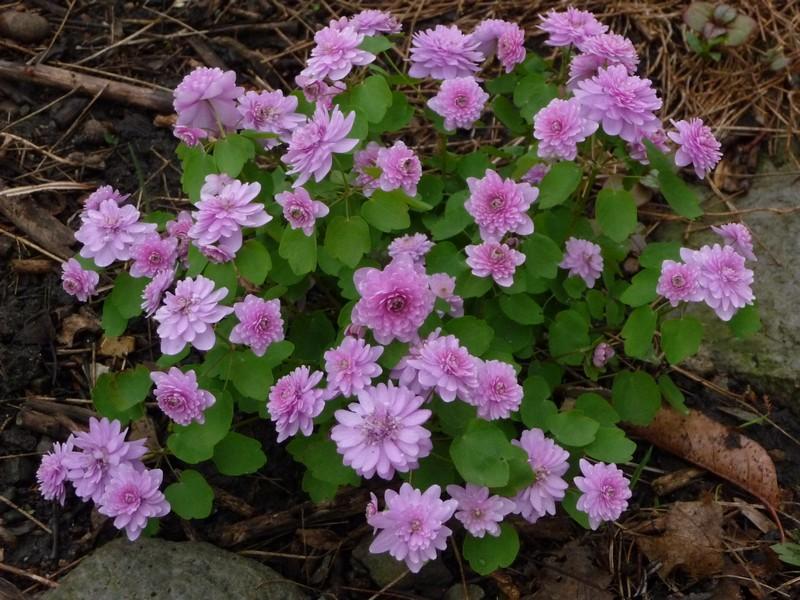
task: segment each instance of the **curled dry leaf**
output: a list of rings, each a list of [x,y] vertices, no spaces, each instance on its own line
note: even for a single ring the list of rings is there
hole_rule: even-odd
[[[84,331],[95,332],[101,331],[100,323],[96,315],[88,307],[81,307],[78,313],[71,314],[64,319],[60,330],[57,336],[57,340],[62,346],[70,347],[73,345],[75,336]]]
[[[662,408],[648,427],[630,427],[629,431],[659,447],[706,469],[740,487],[760,500],[774,513],[781,500],[774,463],[765,449],[754,441],[696,411],[690,411],[688,415],[684,416],[671,409]]]
[[[666,529],[662,536],[646,536],[637,538],[636,543],[652,562],[660,562],[659,576],[666,579],[677,566],[682,566],[691,577],[698,579],[711,576],[722,571],[724,564],[722,534],[723,511],[721,505],[713,500],[710,495],[700,501],[692,502],[677,502],[670,506],[665,521]]]
[[[558,598],[578,600],[610,600],[615,596],[606,589],[612,580],[612,575],[594,564],[591,549],[576,540],[565,545],[560,556],[550,557],[544,561],[541,578],[537,583],[539,587],[533,596],[533,600],[548,600]]]

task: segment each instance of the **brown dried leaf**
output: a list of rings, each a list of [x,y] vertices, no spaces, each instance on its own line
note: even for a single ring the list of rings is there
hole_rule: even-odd
[[[722,527],[723,511],[721,505],[714,501],[712,497],[708,496],[702,500],[694,502],[677,502],[670,506],[666,519],[666,530],[663,535],[655,537],[642,537],[635,539],[638,545],[651,561],[659,561],[662,565],[658,572],[662,578],[666,578],[677,566],[683,566],[691,577],[699,579],[719,573],[724,566],[722,535]]]
[[[131,336],[111,337],[103,336],[98,351],[99,355],[113,357],[125,357],[135,349],[135,338]]]
[[[68,316],[62,322],[61,330],[57,336],[57,341],[61,344],[68,347],[73,345],[75,336],[79,333],[85,331],[90,331],[94,332],[100,330],[100,322],[91,310],[83,306],[79,312]]]
[[[696,411],[690,411],[686,417],[671,409],[662,408],[648,427],[629,427],[633,434],[643,438],[657,446],[706,469],[740,487],[760,500],[774,511],[781,500],[774,463],[764,448],[754,441]]]
[[[543,575],[538,584],[538,589],[533,596],[533,600],[548,600],[559,598],[574,600],[612,600],[615,596],[606,590],[613,577],[605,570],[599,568],[593,563],[591,550],[576,540],[566,544],[563,548],[563,558],[553,557],[545,560],[544,564]]]

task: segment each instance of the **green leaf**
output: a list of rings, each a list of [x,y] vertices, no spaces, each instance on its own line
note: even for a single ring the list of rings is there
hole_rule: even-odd
[[[419,467],[415,469],[407,475],[412,482],[415,488],[424,490],[433,485],[438,485],[444,490],[448,484],[458,484],[461,480],[452,462],[447,455],[447,443],[435,443],[432,453],[419,461]]]
[[[699,349],[703,333],[703,327],[699,320],[691,316],[687,316],[679,319],[668,320],[661,323],[661,346],[668,361],[672,364],[677,364],[696,353]]]
[[[576,401],[575,407],[589,417],[597,421],[602,426],[610,426],[616,423],[621,419],[612,406],[601,396],[595,393],[588,392],[580,395]]]
[[[377,54],[393,47],[393,43],[386,36],[378,35],[366,36],[359,47],[359,48],[373,54]]]
[[[544,209],[553,207],[564,203],[577,188],[581,180],[583,172],[581,168],[574,162],[562,161],[553,165],[540,183],[539,188],[540,192],[537,204],[539,209]]]
[[[451,242],[438,242],[431,250],[426,257],[426,263],[429,273],[445,273],[451,276],[457,277],[468,270],[463,253]]]
[[[656,329],[657,315],[649,306],[641,306],[632,311],[621,331],[621,335],[625,341],[624,346],[625,354],[633,358],[646,359],[652,352],[652,340]]]
[[[748,305],[738,310],[728,323],[731,330],[735,337],[741,339],[745,339],[752,335],[760,330],[762,325],[757,305]]]
[[[465,316],[460,318],[449,320],[444,327],[446,332],[456,336],[465,347],[475,356],[480,356],[488,350],[494,337],[494,332],[490,326],[484,321],[472,316]]]
[[[476,409],[472,406],[460,401],[446,403],[437,397],[434,397],[431,407],[439,422],[439,425],[444,432],[451,437],[455,437],[464,433],[471,422],[476,419]]]
[[[237,294],[238,284],[238,279],[235,266],[232,262],[220,263],[209,262],[204,269],[203,274],[214,282],[216,291],[223,288],[227,290],[224,301],[234,298]]]
[[[444,215],[437,220],[434,219],[432,215],[424,217],[423,221],[429,228],[434,241],[438,241],[450,238],[462,232],[469,225],[473,222],[471,217],[464,207],[465,202],[468,196],[468,191],[462,191],[450,195],[446,202]]]
[[[293,273],[297,275],[302,275],[311,272],[316,268],[317,260],[317,250],[316,231],[310,236],[306,236],[301,229],[293,229],[287,226],[283,233],[279,247],[279,255],[287,261]]]
[[[558,362],[570,365],[580,365],[583,360],[583,355],[589,348],[591,343],[588,332],[588,323],[581,314],[573,310],[559,312],[548,331],[548,343],[551,356]]]
[[[195,277],[200,274],[209,262],[209,261],[199,250],[194,244],[190,244],[188,252],[188,263],[187,276],[191,277]]]
[[[182,172],[181,179],[182,189],[193,203],[200,201],[200,190],[204,183],[206,175],[217,173],[216,163],[213,157],[205,152],[205,150],[199,145],[191,148],[181,145],[178,150],[178,154],[182,161]]]
[[[485,576],[490,574],[498,569],[510,566],[516,558],[520,547],[518,535],[515,528],[508,523],[503,522],[501,526],[501,534],[496,537],[486,534],[481,538],[477,538],[467,533],[463,547],[463,554],[474,571],[480,575]]]
[[[692,219],[697,218],[703,214],[696,195],[682,179],[674,172],[671,160],[655,147],[650,140],[643,138],[643,142],[647,150],[648,159],[654,169],[658,170],[658,177],[659,187],[666,200],[673,210],[680,215]]]
[[[488,155],[483,151],[479,151],[474,152],[461,156],[456,166],[456,171],[462,178],[475,177],[479,178],[485,176],[486,170],[491,168],[492,164]]]
[[[236,178],[240,173],[247,162],[255,157],[255,146],[253,140],[243,135],[235,134],[229,134],[214,144],[214,157],[218,171],[228,174],[231,177]]]
[[[237,352],[231,364],[230,379],[240,394],[256,400],[266,401],[269,390],[274,382],[271,367],[271,360],[267,354],[261,357],[255,356],[250,350]]]
[[[800,566],[800,544],[789,542],[771,545],[770,548],[777,553],[779,557],[783,562],[796,566]]]
[[[553,279],[557,276],[559,263],[562,261],[563,253],[556,243],[551,238],[539,233],[535,233],[526,238],[522,245],[522,251],[526,256],[525,267],[530,274],[536,277],[541,277],[547,279]]]
[[[305,449],[300,460],[309,468],[315,478],[328,483],[339,485],[356,485],[360,484],[360,478],[355,471],[342,463],[342,457],[337,451],[335,443],[329,439],[319,436],[315,436]]]
[[[138,316],[142,311],[141,305],[143,291],[149,281],[147,278],[134,278],[124,271],[119,273],[115,281],[113,289],[109,297],[110,300],[122,318],[129,319]]]
[[[494,281],[489,277],[477,277],[468,272],[461,274],[457,279],[456,294],[464,299],[483,297],[492,287]]]
[[[533,484],[536,480],[536,476],[531,467],[527,453],[521,447],[513,446],[507,458],[509,469],[509,480],[506,485],[498,488],[493,488],[492,493],[508,497],[513,497],[521,490]]]
[[[660,271],[664,260],[680,261],[680,250],[681,246],[679,242],[652,242],[647,245],[639,257],[639,263],[641,267],[649,269],[656,269]]]
[[[627,305],[634,307],[642,306],[651,302],[656,299],[657,295],[656,289],[658,280],[660,275],[660,271],[655,269],[644,269],[635,275],[632,280],[631,285],[620,295],[620,300]]]
[[[230,429],[233,413],[233,402],[229,393],[212,391],[217,399],[214,404],[204,412],[204,424],[194,423],[187,426],[176,425],[174,432],[167,438],[167,445],[176,457],[185,462],[193,464],[212,458],[216,444],[226,436]]]
[[[370,130],[375,133],[390,133],[399,131],[405,128],[410,122],[414,114],[414,109],[408,101],[405,95],[402,92],[396,91],[392,93],[391,107],[386,113],[380,122],[371,126]]]
[[[342,216],[338,216],[331,219],[328,225],[325,240],[325,248],[332,256],[351,268],[355,268],[364,254],[370,250],[371,244],[369,226],[361,217],[356,216],[349,219]]]
[[[646,426],[652,421],[661,406],[661,392],[655,380],[647,373],[640,371],[621,371],[615,376],[612,388],[612,402],[621,419],[634,425]]]
[[[221,474],[232,476],[237,476],[256,472],[267,462],[267,458],[262,449],[261,443],[253,438],[232,431],[214,447],[213,461]]]
[[[541,306],[529,296],[525,294],[516,294],[511,296],[506,295],[500,296],[499,303],[502,311],[511,319],[518,323],[525,325],[534,325],[544,322],[544,315]]]
[[[587,445],[594,441],[596,432],[599,428],[599,423],[595,420],[585,415],[580,410],[569,410],[571,411],[561,412],[554,415],[548,420],[548,428],[560,443],[567,446],[578,447],[582,447]]]
[[[310,314],[306,314],[303,318],[292,320],[289,332],[289,338],[295,346],[293,356],[297,361],[318,362],[321,358],[325,350],[329,348],[336,336],[336,329],[323,311],[316,311]]]
[[[163,491],[170,505],[171,510],[184,519],[204,519],[211,514],[214,496],[213,490],[202,475],[197,471],[188,469],[181,472],[179,482],[171,484]]]
[[[528,131],[528,126],[520,115],[519,111],[507,97],[503,96],[497,96],[491,104],[491,108],[497,119],[515,135],[525,135]]]
[[[371,75],[365,79],[362,83],[356,86],[352,90],[352,99],[353,105],[359,107],[364,113],[368,121],[372,123],[377,123],[382,120],[392,104],[392,93],[384,77],[379,75]]]
[[[501,487],[508,484],[510,472],[508,461],[512,456],[512,446],[501,429],[496,425],[487,421],[476,419],[471,422],[463,433],[453,440],[450,449],[450,454],[454,464],[459,473],[467,482],[488,487]]]
[[[92,393],[92,401],[100,414],[110,419],[117,419],[124,422],[136,417],[143,413],[142,406],[150,390],[152,383],[149,370],[142,365],[138,365],[135,369],[114,373],[104,373],[98,378]]]
[[[255,239],[251,239],[246,242],[236,255],[235,262],[239,272],[243,277],[255,285],[259,285],[263,284],[272,266],[272,261],[269,252],[263,244]]]
[[[582,449],[589,456],[597,460],[610,463],[623,463],[632,460],[636,445],[634,442],[627,438],[623,430],[614,426],[601,426],[597,432],[594,441]]]
[[[123,334],[127,327],[128,319],[124,318],[108,296],[103,302],[102,317],[102,325],[105,335],[111,337],[117,337]]]
[[[371,199],[362,204],[361,215],[368,223],[377,229],[384,232],[406,229],[410,226],[410,219],[408,211],[408,205],[404,199],[405,195],[400,189],[392,192],[385,192],[381,190],[376,190]]]
[[[562,502],[561,505],[573,520],[585,529],[590,529],[588,515],[584,512],[577,509],[577,501],[581,493],[574,489],[568,489]]]
[[[630,192],[623,189],[605,188],[599,192],[595,209],[597,221],[601,231],[611,239],[617,242],[621,242],[628,238],[635,230],[637,225],[637,211],[636,204]]]
[[[685,398],[682,392],[667,374],[662,374],[658,379],[658,385],[663,397],[675,410],[684,415],[689,415],[689,410],[685,404]]]
[[[333,500],[335,497],[340,485],[323,481],[314,477],[310,470],[306,470],[302,480],[302,489],[307,493],[313,502],[318,503]]]
[[[557,408],[553,402],[549,400],[551,393],[550,386],[545,378],[540,375],[532,375],[526,379],[523,385],[523,390],[524,394],[520,410],[520,415],[525,426],[529,428],[537,427],[545,430],[551,416],[557,412]]]

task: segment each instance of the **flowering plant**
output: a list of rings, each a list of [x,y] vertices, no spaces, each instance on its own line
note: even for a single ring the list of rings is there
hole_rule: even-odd
[[[590,13],[569,9],[542,17],[546,45],[563,49],[549,61],[524,48],[525,32],[513,23],[486,19],[468,34],[445,24],[413,34],[407,73],[392,59],[402,26],[389,14],[371,10],[332,22],[318,33],[296,91],[247,91],[236,84],[236,73],[198,67],[174,89],[182,183],[192,211],[142,215],[126,196],[106,185],[87,198],[76,237],[83,245],[79,256],[64,264],[64,289],[83,302],[94,294],[102,267],[125,262],[102,306],[105,335],[120,335],[142,313],[156,322],[162,355],[152,373],[144,367],[100,375],[92,394],[102,418],[46,455],[39,473],[43,495],[64,503],[66,482],[135,539],[148,521],[171,510],[186,519],[209,516],[214,492],[192,465],[211,460],[223,475],[251,474],[267,462],[260,442],[231,429],[237,416],[248,412],[269,420],[293,457],[306,468],[302,488],[316,501],[332,498],[339,487],[377,478],[389,483],[383,502],[373,495],[365,515],[377,533],[370,550],[389,553],[415,572],[442,549],[458,523],[464,527],[464,555],[480,574],[512,563],[519,544],[510,514],[532,522],[563,508],[578,522],[593,529],[622,515],[631,496],[630,479],[614,464],[630,462],[636,447],[620,424],[648,425],[664,402],[686,411],[669,369],[698,351],[703,326],[684,310],[692,303],[704,303],[742,336],[756,323],[748,262],[755,259],[748,229],[737,222],[714,228],[720,243],[692,250],[671,242],[645,242],[633,188],[659,190],[671,208],[686,220],[702,216],[697,196],[675,171],[689,165],[701,179],[720,161],[720,144],[699,118],[663,124],[657,114],[662,102],[650,81],[635,74],[638,60],[632,41],[611,32]],[[164,491],[142,443],[126,441],[122,425],[143,416],[152,386],[158,407],[171,421],[164,451],[186,465]]]

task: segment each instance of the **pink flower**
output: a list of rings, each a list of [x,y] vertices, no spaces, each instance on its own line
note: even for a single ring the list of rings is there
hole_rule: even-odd
[[[270,345],[284,339],[284,324],[280,311],[280,299],[264,300],[249,293],[244,300],[233,305],[233,310],[239,322],[232,330],[229,338],[232,343],[248,345],[256,356],[263,356]]]
[[[356,174],[355,184],[362,187],[362,192],[365,197],[370,197],[375,190],[379,188],[379,182],[378,182],[380,171],[377,166],[377,160],[378,154],[382,147],[378,144],[374,142],[370,142],[365,149],[356,153],[354,157],[354,171]]]
[[[332,114],[319,103],[313,117],[304,125],[297,127],[293,132],[286,152],[280,159],[290,167],[288,174],[298,175],[293,187],[301,186],[313,175],[317,182],[321,181],[331,169],[333,153],[349,152],[358,144],[358,139],[346,137],[352,129],[356,114],[352,111],[346,118],[338,108],[334,106]]]
[[[417,332],[433,309],[435,297],[429,288],[427,276],[416,269],[412,261],[403,257],[392,261],[384,270],[366,267],[359,269],[354,273],[354,283],[360,297],[352,312],[352,321],[354,325],[365,325],[371,330],[378,343],[387,344],[396,339],[402,342],[409,342],[417,338]]]
[[[161,341],[161,350],[163,354],[174,355],[180,353],[187,343],[202,351],[210,350],[216,341],[212,325],[231,313],[234,309],[218,304],[228,293],[227,288],[214,289],[214,281],[199,275],[195,279],[187,278],[178,282],[174,292],[167,292],[163,304],[155,313],[154,317],[159,323],[157,331]]]
[[[139,239],[132,247],[131,257],[134,261],[130,268],[130,276],[135,277],[153,277],[161,271],[172,269],[177,259],[177,240],[170,237],[163,238],[156,232]]]
[[[92,296],[96,294],[96,288],[99,282],[99,274],[90,270],[84,269],[76,259],[72,258],[62,264],[62,286],[65,292],[82,302],[86,302]]]
[[[515,504],[512,500],[496,495],[490,495],[489,488],[467,483],[464,487],[453,485],[448,485],[446,491],[451,497],[458,502],[458,508],[455,514],[455,518],[462,523],[470,534],[477,538],[483,538],[486,533],[495,537],[499,536],[501,532],[500,525],[505,516],[515,511]]]
[[[508,245],[496,242],[484,242],[478,245],[469,245],[465,247],[467,258],[466,263],[472,270],[473,275],[481,278],[492,277],[497,284],[503,287],[508,287],[512,285],[516,268],[525,262],[526,256],[522,253],[509,247]]]
[[[189,232],[193,224],[191,214],[187,211],[180,211],[176,218],[166,223],[166,230],[168,235],[176,240],[176,244],[178,257],[181,261],[185,261],[188,256],[188,251],[190,243]]]
[[[64,444],[55,442],[51,450],[42,457],[41,463],[36,473],[40,493],[45,500],[53,500],[64,506],[66,495],[65,483],[68,478],[68,469],[64,463],[64,459],[73,452],[73,436],[70,436]]]
[[[204,424],[204,411],[214,405],[216,399],[214,395],[207,391],[200,388],[194,371],[190,370],[185,373],[176,367],[172,367],[167,373],[159,372],[154,372],[149,375],[156,386],[154,393],[158,405],[162,412],[179,425],[187,426],[193,422]]]
[[[89,431],[76,433],[72,439],[75,448],[79,450],[63,454],[62,463],[68,470],[68,479],[74,486],[77,495],[84,501],[91,499],[97,504],[100,500],[110,477],[110,471],[126,463],[141,467],[140,459],[147,451],[144,439],[126,442],[125,438],[128,430],[121,428],[121,423],[116,420],[110,421],[106,418],[98,419],[91,417],[89,421]]]
[[[634,142],[647,132],[652,132],[660,127],[660,122],[653,112],[661,108],[663,102],[658,97],[649,80],[629,75],[624,65],[613,65],[606,68],[600,68],[594,77],[579,81],[573,95],[582,107],[586,118],[601,123],[604,131],[610,135],[618,135],[625,141]]]
[[[350,26],[339,27],[338,25],[333,24],[316,32],[314,37],[315,45],[312,51],[306,67],[302,72],[304,76],[318,80],[327,78],[333,81],[340,80],[347,76],[354,66],[361,66],[366,65],[374,61],[376,56],[359,48],[364,39],[364,35],[356,32],[354,28]]]
[[[455,294],[456,278],[444,273],[436,273],[429,276],[429,284],[430,288],[437,298],[444,300],[449,305],[448,313],[453,317],[460,317],[464,315],[463,298]],[[443,316],[443,312],[439,312],[439,316]]]
[[[489,96],[480,86],[473,76],[464,77],[449,79],[442,82],[438,94],[428,101],[427,105],[436,113],[444,118],[444,126],[446,130],[453,131],[458,128],[470,129],[473,123],[480,118]]]
[[[688,120],[672,121],[673,126],[678,130],[667,134],[679,147],[675,155],[676,166],[683,167],[691,164],[694,168],[696,175],[701,179],[715,167],[722,157],[720,150],[721,145],[714,136],[710,128],[704,125],[702,119],[696,118]]]
[[[336,443],[338,452],[342,455],[344,464],[353,468],[360,475],[371,479],[375,474],[386,480],[392,479],[396,471],[405,473],[417,468],[419,460],[429,455],[432,448],[430,431],[421,426],[432,416],[430,410],[420,408],[425,399],[402,387],[396,387],[391,382],[358,390],[358,402],[349,404],[348,409],[335,411],[336,424],[331,430],[331,439]]]
[[[599,68],[614,65],[624,65],[629,75],[635,74],[639,59],[632,42],[626,37],[616,34],[605,33],[587,38],[578,44],[581,53],[572,59],[570,65],[568,87],[573,90],[576,83],[581,80],[593,77]]]
[[[569,276],[577,276],[581,277],[589,288],[593,287],[596,281],[602,274],[604,264],[600,246],[587,240],[571,237],[566,242],[566,252],[562,261],[558,266],[569,271]]]
[[[722,321],[729,321],[738,309],[753,303],[755,298],[751,288],[754,278],[753,271],[745,267],[745,258],[739,254],[730,246],[721,247],[716,243],[712,247],[704,246],[698,251],[681,248],[681,256],[686,263],[699,269],[698,279],[705,303],[714,310]]]
[[[308,102],[316,103],[318,107],[322,107],[329,111],[333,106],[333,98],[344,91],[346,87],[344,83],[339,80],[330,84],[301,74],[296,75],[295,82],[302,90],[305,98]]]
[[[563,477],[569,467],[568,463],[569,453],[545,436],[542,430],[533,428],[522,432],[520,440],[513,440],[512,443],[524,449],[528,455],[528,462],[536,477],[535,482],[527,488],[518,493],[514,499],[516,506],[515,513],[520,515],[529,522],[533,523],[546,514],[555,515],[555,502],[563,499],[568,486]]]
[[[480,361],[477,370],[477,384],[468,402],[477,407],[477,413],[479,417],[487,420],[504,419],[509,418],[511,414],[519,409],[523,396],[523,388],[518,382],[514,369],[510,364],[496,360]]]
[[[202,139],[208,138],[208,133],[203,129],[181,125],[175,125],[173,128],[173,135],[180,141],[190,147],[198,145]]]
[[[550,170],[550,166],[546,163],[538,163],[529,169],[527,173],[520,178],[521,181],[533,185],[539,184]]]
[[[79,253],[85,258],[92,258],[97,266],[104,267],[109,265],[116,260],[129,260],[132,245],[145,235],[156,230],[156,224],[139,222],[140,212],[132,205],[119,206],[114,199],[106,199],[101,202],[97,209],[86,209],[82,215],[82,225],[75,234],[75,239],[84,244]]]
[[[409,365],[409,361],[419,359],[422,346],[425,342],[430,341],[439,337],[441,332],[441,328],[437,328],[429,334],[424,342],[420,340],[410,343],[407,354],[400,359],[390,372],[390,377],[398,382],[400,386],[404,387],[419,395],[427,395],[429,390],[420,384],[418,376],[418,369]]]
[[[242,116],[241,128],[276,134],[279,138],[284,139],[291,135],[292,130],[305,121],[305,116],[296,112],[298,100],[295,96],[284,96],[283,92],[279,90],[270,92],[247,92],[238,98],[238,104],[237,109]],[[277,140],[265,140],[270,147],[276,144]]]
[[[122,464],[114,469],[98,507],[98,513],[114,518],[114,526],[118,529],[125,529],[129,541],[135,541],[146,526],[149,518],[166,516],[169,512],[170,506],[164,495],[159,489],[164,475],[160,469],[137,469],[128,464]]]
[[[173,269],[166,269],[157,273],[146,286],[143,291],[141,308],[145,311],[146,316],[151,316],[159,307],[164,294],[171,286],[174,280],[175,272]]]
[[[484,59],[483,54],[478,51],[479,41],[475,40],[470,36],[463,34],[455,24],[450,26],[438,25],[435,27],[421,32],[417,32],[413,34],[410,56],[411,66],[408,73],[411,77],[420,78],[429,77],[442,80],[473,75],[479,70],[479,65]]]
[[[349,21],[350,26],[354,28],[357,33],[367,36],[372,36],[378,34],[391,34],[398,33],[402,30],[402,26],[393,15],[384,11],[370,9],[361,11],[351,17]]]
[[[597,368],[602,369],[610,359],[614,357],[616,353],[613,348],[607,342],[601,342],[594,349],[592,357],[592,364]]]
[[[583,494],[579,497],[576,505],[577,509],[587,514],[591,528],[595,531],[603,521],[615,521],[628,506],[628,500],[631,496],[630,484],[623,472],[614,465],[599,463],[593,465],[581,457],[579,464],[583,476],[574,477],[574,483]]]
[[[563,100],[556,98],[534,116],[534,137],[539,141],[537,155],[542,158],[556,158],[566,160],[574,160],[577,155],[577,144],[582,142],[595,132],[598,127],[598,123],[581,117],[581,107],[575,99]]]
[[[324,390],[315,388],[322,378],[323,373],[319,371],[311,372],[307,366],[301,366],[278,380],[270,390],[267,408],[271,419],[275,424],[278,435],[277,441],[281,442],[299,432],[308,437],[313,431],[313,419],[321,413],[324,407],[325,401],[323,397]]]
[[[479,179],[470,177],[466,180],[470,190],[470,195],[464,205],[468,213],[472,216],[479,228],[481,237],[485,241],[499,241],[506,234],[512,232],[521,235],[528,235],[534,232],[533,222],[527,212],[538,196],[538,190],[526,183],[516,183],[510,179],[504,179],[493,170],[487,169],[483,178]]]
[[[472,38],[480,43],[478,51],[488,58],[496,53],[506,72],[510,73],[516,65],[524,61],[526,52],[524,47],[525,33],[516,23],[495,19],[486,19],[480,22],[472,34]]]
[[[738,223],[729,223],[718,226],[711,226],[713,232],[722,237],[725,245],[730,246],[737,252],[743,256],[748,260],[758,261],[753,251],[752,237],[750,231],[744,224]]]
[[[89,210],[98,210],[102,202],[110,199],[118,204],[122,204],[129,196],[129,194],[123,194],[118,190],[109,185],[105,185],[100,187],[87,197],[83,202],[83,207],[82,214]]]
[[[241,230],[237,230],[229,236],[220,238],[216,244],[202,245],[197,246],[199,250],[210,262],[217,263],[224,263],[232,261],[238,251],[242,246],[242,242],[243,238]]]
[[[402,255],[408,256],[411,260],[417,263],[424,263],[424,258],[434,245],[425,234],[419,233],[414,234],[410,234],[395,238],[388,246],[388,253],[390,257],[396,258]]]
[[[386,490],[385,495],[386,510],[373,515],[371,525],[380,531],[370,546],[369,551],[374,554],[388,552],[393,558],[404,561],[411,573],[417,573],[425,563],[436,558],[437,550],[446,550],[447,538],[453,533],[445,524],[453,515],[458,505],[456,500],[441,501],[441,488],[437,485],[430,486],[424,493],[414,488],[408,483],[402,483],[399,493],[392,490]]]
[[[589,37],[607,32],[607,27],[599,22],[591,12],[578,10],[570,7],[564,12],[549,11],[542,19],[542,23],[537,27],[549,34],[546,45],[559,47],[579,44]]]
[[[397,140],[391,148],[379,148],[375,165],[382,170],[377,183],[383,191],[390,191],[400,188],[404,190],[405,194],[411,197],[416,196],[417,186],[422,174],[421,163],[415,152],[406,146],[404,142]]]
[[[314,230],[314,226],[316,219],[324,217],[329,213],[329,208],[322,202],[312,200],[308,192],[302,187],[297,187],[292,191],[287,191],[275,195],[275,200],[283,209],[283,214],[292,229],[301,229],[306,236],[311,236]]]
[[[189,232],[190,237],[196,240],[200,246],[213,244],[223,238],[228,238],[241,233],[241,228],[246,227],[254,228],[259,227],[271,221],[272,217],[266,213],[264,205],[255,199],[262,189],[258,182],[246,183],[236,180],[225,183],[217,193],[216,181],[209,182],[208,176],[205,180],[210,183],[209,187],[204,186],[201,190],[201,199],[196,205],[195,222]]]
[[[677,262],[670,260],[663,260],[656,290],[658,294],[666,298],[672,306],[676,306],[681,302],[695,302],[703,300],[703,292],[699,283],[699,270],[696,266]]]
[[[186,76],[174,91],[174,108],[177,114],[177,125],[202,129],[216,134],[220,134],[219,125],[226,130],[235,130],[240,119],[240,115],[236,109],[235,100],[244,92],[243,88],[236,86],[236,73],[232,71],[223,71],[217,68],[198,67]]]
[[[464,401],[468,401],[477,383],[477,360],[465,347],[461,346],[458,338],[452,335],[448,335],[426,340],[419,352],[419,356],[407,360],[407,365],[417,370],[418,381],[424,389],[434,389],[444,402],[453,402],[457,396]]]
[[[381,346],[371,347],[362,339],[346,336],[338,347],[329,350],[324,353],[325,367],[330,395],[336,395],[340,394],[345,397],[349,397],[371,385],[372,379],[380,375],[382,370],[376,361],[382,354],[384,350]]]
[[[644,165],[649,165],[649,160],[647,156],[647,150],[644,144],[644,139],[648,140],[659,150],[664,153],[670,152],[667,135],[660,125],[658,128],[647,132],[642,132],[641,136],[635,140],[627,144],[630,157]]]

